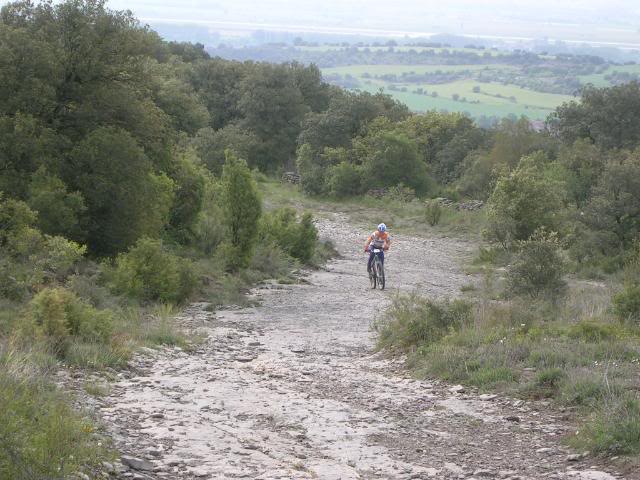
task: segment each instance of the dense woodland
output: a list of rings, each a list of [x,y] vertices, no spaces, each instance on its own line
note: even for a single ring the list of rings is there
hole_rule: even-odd
[[[385,94],[351,93],[323,82],[318,68],[293,62],[279,64],[211,58],[200,45],[166,42],[127,13],[108,10],[100,0],[69,0],[60,4],[19,2],[3,6],[0,16],[0,308],[0,365],[9,371],[12,360],[38,337],[49,356],[80,365],[120,364],[127,357],[117,331],[124,307],[185,302],[209,283],[222,282],[223,272],[259,271],[264,275],[279,275],[291,262],[312,263],[319,247],[311,216],[287,210],[263,212],[255,181],[295,168],[300,174],[303,193],[314,196],[351,197],[386,188],[427,198],[480,199],[488,201],[485,239],[508,251],[529,241],[563,250],[575,272],[613,273],[623,268],[637,245],[640,221],[640,84],[633,82],[606,89],[585,87],[580,100],[563,105],[548,119],[546,131],[535,131],[527,119],[504,120],[494,129],[481,129],[465,115],[431,112],[417,116]],[[0,413],[0,473],[20,478],[14,459],[28,452],[30,411],[7,419],[4,407]],[[619,302],[620,316],[637,322],[640,311],[640,277],[629,278]],[[0,403],[18,405],[29,392],[9,374],[0,373]],[[40,393],[42,406],[59,400]],[[80,450],[77,442],[57,447]]]

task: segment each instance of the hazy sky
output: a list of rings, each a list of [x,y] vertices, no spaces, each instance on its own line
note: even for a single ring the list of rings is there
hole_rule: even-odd
[[[545,37],[555,39],[640,45],[640,0],[375,0],[149,0],[110,0],[107,5],[115,9],[131,9],[138,18],[152,26],[159,23],[186,23],[201,24],[217,30],[252,29],[289,29],[302,32],[337,29],[359,31],[377,31],[405,33],[453,33],[457,34],[535,38]]]

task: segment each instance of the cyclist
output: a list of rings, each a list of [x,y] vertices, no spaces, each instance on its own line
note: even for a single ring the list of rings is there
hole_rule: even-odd
[[[384,264],[384,251],[388,250],[391,243],[391,239],[387,231],[387,227],[384,223],[378,224],[377,230],[370,235],[366,241],[364,251],[370,253],[367,268],[368,273],[370,273],[372,264],[374,257],[373,248],[384,250],[380,254],[382,263]]]

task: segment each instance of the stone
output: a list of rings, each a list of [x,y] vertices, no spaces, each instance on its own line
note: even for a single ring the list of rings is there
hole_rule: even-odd
[[[449,392],[453,393],[454,394],[460,394],[465,392],[466,390],[464,386],[460,385],[456,385],[450,388],[449,387]]]
[[[253,362],[251,361],[255,360],[255,357],[243,356],[237,356],[239,357],[235,357],[235,359],[237,362],[246,363]]]
[[[155,465],[149,461],[142,459],[134,457],[126,456],[121,456],[121,462],[125,465],[135,470],[144,471],[152,471]]]
[[[517,416],[509,416],[505,417],[505,420],[516,423],[518,423],[520,422],[520,418]]]

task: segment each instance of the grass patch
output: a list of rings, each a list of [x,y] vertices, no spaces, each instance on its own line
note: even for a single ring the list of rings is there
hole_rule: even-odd
[[[25,354],[12,349],[6,345],[0,345],[0,478],[20,480],[63,479],[77,472],[91,473],[92,469],[102,461],[111,459],[111,455],[104,445],[104,439],[96,433],[96,427],[89,418],[73,410],[67,397],[46,380],[46,372],[38,366],[41,359],[33,358],[32,354]]]
[[[514,300],[498,302],[482,299],[472,305],[464,301],[464,315],[459,314],[459,301],[436,301],[413,295],[401,295],[395,298],[384,316],[377,324],[378,346],[391,352],[408,354],[408,366],[422,376],[440,378],[450,382],[468,384],[483,390],[496,390],[527,398],[547,398],[575,412],[576,420],[583,423],[572,443],[590,451],[609,454],[640,454],[640,379],[637,374],[640,363],[640,332],[632,326],[620,323],[611,313],[609,292],[596,293],[595,287],[575,286],[564,303]]]

